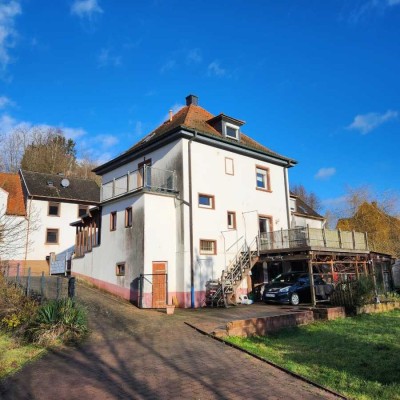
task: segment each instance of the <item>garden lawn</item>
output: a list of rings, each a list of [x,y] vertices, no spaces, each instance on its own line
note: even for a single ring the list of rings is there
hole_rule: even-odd
[[[44,349],[30,344],[26,345],[20,343],[6,333],[0,331],[0,379],[4,378],[8,375],[17,371],[25,364],[35,359],[44,353]]]
[[[268,360],[352,399],[400,399],[400,311],[396,310],[388,313],[366,315],[324,322],[319,322],[309,325],[285,330],[273,335],[247,338],[229,337],[226,340]]]

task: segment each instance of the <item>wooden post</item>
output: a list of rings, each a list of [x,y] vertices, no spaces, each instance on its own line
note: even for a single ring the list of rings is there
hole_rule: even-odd
[[[31,280],[31,269],[29,266],[28,271],[27,281],[26,296],[30,297],[29,296],[30,294]]]
[[[309,226],[307,223],[307,243],[305,243],[309,246],[311,246],[310,235]]]
[[[339,248],[342,248],[342,242],[341,231],[342,230],[338,229],[338,236],[339,244]]]
[[[323,239],[324,246],[326,249],[327,245],[326,238],[326,234],[325,227],[322,229]]]
[[[355,233],[355,232],[356,231],[352,230],[352,237],[353,245],[353,249],[356,249]]]
[[[42,271],[40,282],[41,296],[41,301],[42,303],[44,299],[45,283],[44,272]]]
[[[310,258],[308,261],[308,265],[310,284],[311,294],[312,306],[315,307],[316,305],[316,299],[314,283],[313,270],[313,265],[312,261],[313,257],[313,253],[311,251],[310,254]]]

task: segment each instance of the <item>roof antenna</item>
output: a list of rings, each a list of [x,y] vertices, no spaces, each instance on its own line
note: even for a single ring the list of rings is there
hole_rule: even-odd
[[[169,121],[172,121],[173,111],[171,108],[169,111]]]

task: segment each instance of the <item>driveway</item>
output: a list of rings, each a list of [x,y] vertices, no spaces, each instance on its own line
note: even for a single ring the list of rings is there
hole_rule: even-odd
[[[140,310],[125,302],[95,289],[78,285],[79,299],[89,308],[91,337],[78,348],[59,350],[51,352],[0,384],[0,399],[58,399],[197,399],[330,399],[335,397],[239,351],[195,331],[184,323],[191,313],[181,310],[172,316],[156,311]]]

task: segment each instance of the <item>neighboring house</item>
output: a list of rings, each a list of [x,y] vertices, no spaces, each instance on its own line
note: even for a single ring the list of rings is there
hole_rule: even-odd
[[[26,231],[28,225],[26,215],[23,192],[19,174],[0,173],[0,261],[12,259],[23,259],[26,249]]]
[[[73,246],[75,242],[75,229],[70,226],[71,221],[87,213],[89,207],[94,206],[99,202],[100,189],[94,181],[67,177],[61,175],[47,174],[20,170],[18,174],[1,174],[12,177],[16,190],[9,192],[9,203],[14,205],[14,211],[18,211],[19,215],[12,215],[15,221],[17,217],[25,219],[24,236],[18,239],[18,247],[1,258],[15,265],[19,263],[22,267],[30,267],[33,272],[49,271],[49,258],[52,253],[58,254]],[[2,187],[7,191],[7,185]]]
[[[321,229],[324,228],[326,220],[324,217],[319,214],[309,206],[299,197],[291,193],[290,196],[290,209],[292,218],[291,219],[291,229],[303,227],[317,228]]]
[[[198,97],[191,95],[186,98],[186,106],[126,152],[94,170],[102,179],[101,209],[92,210],[74,225],[77,233],[76,255],[72,263],[72,274],[86,278],[96,285],[145,307],[165,306],[165,294],[168,293],[168,303],[173,301],[182,307],[201,306],[205,296],[206,282],[220,278],[221,274],[240,251],[244,243],[251,243],[260,233],[265,235],[274,230],[287,229],[292,225],[289,204],[288,169],[296,164],[294,160],[276,153],[242,133],[243,121],[223,114],[215,116],[198,105]],[[252,281],[244,278],[240,290],[248,291]]]

